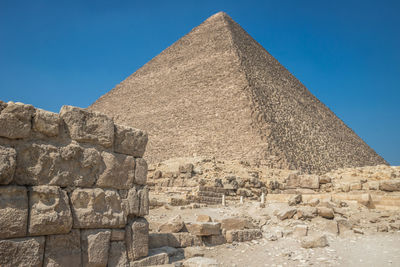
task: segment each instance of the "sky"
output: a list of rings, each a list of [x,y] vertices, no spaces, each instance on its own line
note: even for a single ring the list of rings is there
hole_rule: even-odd
[[[0,0],[0,100],[28,103],[40,108],[56,112],[64,105],[87,107],[147,62],[214,13],[225,11],[284,66],[377,152],[392,165],[400,165],[400,15],[400,1],[361,1],[349,0],[323,1],[292,0],[278,1],[220,1],[216,0],[186,1],[84,1]]]

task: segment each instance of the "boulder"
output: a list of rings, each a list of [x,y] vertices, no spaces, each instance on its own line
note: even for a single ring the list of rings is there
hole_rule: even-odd
[[[63,106],[60,111],[60,116],[63,120],[71,138],[79,142],[98,144],[108,148],[112,146],[114,142],[114,124],[112,119],[100,113],[87,110],[75,107],[69,106]]]
[[[143,157],[148,140],[148,134],[144,131],[129,127],[120,125],[115,125],[114,131],[115,129],[114,150],[115,152],[123,154],[130,155],[134,157]]]
[[[380,181],[379,189],[383,191],[387,191],[391,192],[396,191],[400,191],[400,179],[394,179],[390,180],[384,180]]]
[[[73,212],[73,224],[74,228],[120,228],[126,226],[127,216],[122,206],[122,202],[118,193],[116,190],[105,190],[98,188],[93,189],[75,189],[71,195],[71,208]]]
[[[322,207],[318,207],[318,215],[324,218],[329,219],[333,219],[334,217],[334,212],[332,208]]]
[[[318,213],[317,208],[313,207],[303,206],[301,206],[297,208],[297,212],[296,215],[298,219],[307,220],[314,218],[318,215]]]
[[[28,229],[30,235],[40,235],[61,234],[68,233],[72,227],[72,216],[69,204],[67,193],[56,186],[33,186],[29,193],[29,207],[30,211],[29,230]]]
[[[135,178],[135,160],[132,156],[128,156],[120,154],[112,153],[105,151],[101,153],[105,168],[99,175],[96,185],[103,188],[128,189],[132,188]]]
[[[327,176],[321,176],[319,179],[319,183],[322,184],[332,183],[331,182],[331,178]]]
[[[95,230],[82,230],[81,233],[82,260],[83,266],[95,266],[102,267],[100,266],[106,267],[107,265],[109,255],[108,255],[110,243],[111,231],[102,229],[97,229]]]
[[[22,238],[14,239],[0,240],[0,266],[4,267],[23,266],[34,266],[41,267],[43,263],[43,258],[45,238],[43,237],[34,237],[32,238]]]
[[[28,198],[27,191],[25,187],[17,186],[2,186],[0,189],[0,239],[6,238],[21,237],[26,236],[27,232],[28,210]]]
[[[127,248],[127,253],[129,261],[134,261],[148,255],[149,243],[149,225],[146,219],[142,218],[137,218],[130,222],[129,222],[125,229],[126,231],[125,241]]]
[[[59,114],[47,111],[40,109],[36,109],[36,111],[33,120],[33,129],[37,132],[41,133],[49,137],[57,136],[59,134],[59,130],[60,120]]]
[[[25,138],[29,136],[31,132],[31,123],[33,115],[35,111],[34,107],[31,105],[25,105],[25,104],[9,102],[5,108],[1,111],[0,116],[0,136],[5,137],[11,139]]]
[[[124,242],[111,242],[110,247],[110,249],[108,253],[108,266],[111,267],[129,267],[129,260],[128,262],[126,247]]]
[[[288,207],[290,208],[285,208],[279,211],[278,212],[276,215],[280,220],[290,219],[296,214],[297,210],[296,208],[292,208]]]
[[[162,233],[177,233],[181,231],[184,226],[184,223],[180,215],[178,215],[171,219],[167,222],[159,226],[158,231]]]
[[[198,236],[200,236],[219,235],[221,230],[221,223],[215,222],[195,222],[191,223],[186,223],[185,225],[188,231],[192,234]]]
[[[16,160],[17,154],[14,148],[2,146],[0,144],[0,185],[6,185],[12,182],[13,180],[14,175],[16,167]]]
[[[58,235],[50,235],[46,236],[45,251],[44,262],[44,266],[81,266],[81,253],[80,230],[78,229],[72,229],[70,233],[66,234]]]
[[[310,235],[312,236],[307,236],[302,239],[301,242],[301,246],[304,248],[312,248],[325,247],[329,245],[328,242],[327,237],[324,235]]]

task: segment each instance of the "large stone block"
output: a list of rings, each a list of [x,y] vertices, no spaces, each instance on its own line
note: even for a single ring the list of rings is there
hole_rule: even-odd
[[[221,223],[215,222],[195,222],[191,223],[186,223],[185,225],[188,231],[192,234],[198,236],[200,236],[219,235],[221,231]]]
[[[98,188],[93,189],[75,189],[71,195],[71,201],[73,216],[73,228],[120,228],[125,226],[127,219],[126,214],[122,206],[122,202],[120,197],[116,190],[105,190]]]
[[[17,266],[24,267],[35,267],[33,266],[41,267],[43,262],[43,258],[45,238],[43,237],[35,237],[31,238],[20,238],[16,239],[0,240],[0,266],[5,267],[13,267]]]
[[[25,187],[17,186],[5,186],[0,188],[0,239],[4,238],[21,237],[26,236],[27,229],[28,211],[28,198],[27,191]]]
[[[147,176],[148,168],[147,162],[142,158],[137,158],[136,160],[135,179],[135,183],[141,185],[145,185],[147,180]]]
[[[299,186],[302,188],[315,189],[319,189],[319,176],[315,175],[301,175],[299,178]]]
[[[129,156],[107,152],[102,152],[101,155],[104,161],[105,169],[100,174],[96,184],[100,187],[106,187],[120,189],[130,189],[133,185],[135,178],[135,159],[131,156]]]
[[[390,180],[384,180],[380,181],[380,187],[379,185],[380,190],[392,192],[395,191],[400,191],[400,179],[394,179]]]
[[[29,136],[31,132],[31,121],[35,110],[32,105],[27,105],[19,103],[15,103],[9,102],[7,106],[1,111],[0,116],[0,136],[5,137],[11,139],[25,138]]]
[[[148,189],[146,186],[141,188],[139,187],[135,187],[131,188],[128,192],[128,197],[127,195],[126,202],[127,202],[126,207],[128,215],[143,216],[148,215],[149,213],[149,196]]]
[[[59,114],[47,111],[40,109],[36,109],[36,111],[33,120],[33,129],[37,132],[39,132],[47,136],[51,137],[56,136],[59,134],[59,130],[60,120]]]
[[[237,217],[234,217],[230,218],[226,218],[221,220],[221,228],[227,230],[238,230],[249,229],[254,228],[254,226],[248,219],[244,218]]]
[[[60,115],[65,123],[66,127],[69,132],[71,139],[81,142],[99,144],[105,147],[112,147],[114,140],[114,124],[112,119],[100,113],[88,111],[80,108],[69,106],[63,106],[60,111]]]
[[[259,229],[246,229],[244,230],[234,230],[226,231],[225,238],[226,236],[226,240],[228,243],[237,242],[243,242],[250,241],[256,239],[258,239],[262,237],[262,231]]]
[[[88,187],[92,186],[97,178],[101,164],[101,157],[99,152],[93,148],[84,148],[74,142],[66,146],[58,147],[49,144],[29,143],[20,149],[17,159],[17,167],[15,175],[16,182],[21,185],[55,185],[64,187],[67,186],[77,186]]]
[[[130,261],[134,261],[148,255],[149,233],[149,225],[146,219],[142,218],[137,218],[132,221],[126,226],[126,240],[127,251],[128,257]]]
[[[61,234],[68,233],[72,227],[72,216],[69,204],[67,193],[56,186],[34,186],[30,191],[29,206],[30,210],[29,231],[29,235],[40,235]]]
[[[151,255],[147,257],[137,261],[131,262],[130,267],[137,267],[154,266],[165,265],[169,263],[169,257],[167,253],[164,252],[153,255]]]
[[[10,183],[13,179],[16,167],[16,156],[17,154],[14,148],[2,146],[0,146],[0,185],[6,185]]]
[[[83,266],[107,267],[107,264],[109,255],[108,255],[110,244],[111,230],[99,229],[94,230],[83,230],[81,233],[82,256]]]
[[[128,262],[126,247],[124,242],[111,242],[110,250],[108,256],[109,256],[108,261],[108,266],[111,267],[129,267],[129,260]]]
[[[148,140],[148,134],[144,131],[125,126],[119,125],[115,125],[115,129],[114,150],[115,152],[134,156],[135,157],[143,157],[146,147]]]
[[[149,248],[157,248],[166,246],[171,247],[178,248],[182,248],[196,246],[202,246],[203,244],[201,237],[190,234],[192,233],[186,232],[182,232],[178,233],[153,233],[149,234]]]
[[[52,235],[46,236],[45,254],[44,261],[44,266],[49,266],[53,267],[60,266],[58,267],[71,266],[81,266],[81,248],[80,233],[79,229],[72,229],[70,233],[66,234],[58,235]]]

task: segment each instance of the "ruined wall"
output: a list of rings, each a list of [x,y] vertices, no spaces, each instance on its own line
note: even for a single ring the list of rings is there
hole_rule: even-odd
[[[148,190],[146,186],[147,162],[142,158],[147,142],[147,133],[136,129],[115,124],[111,118],[101,114],[70,106],[63,106],[58,114],[38,109],[26,104],[0,101],[0,266],[129,266],[129,263],[148,255],[148,222],[142,217],[148,214]]]

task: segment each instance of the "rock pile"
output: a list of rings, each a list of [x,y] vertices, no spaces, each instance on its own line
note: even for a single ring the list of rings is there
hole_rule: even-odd
[[[10,102],[0,102],[0,266],[126,266],[148,255],[148,222],[142,217],[149,213],[148,189],[146,185],[147,163],[142,157],[147,143],[147,134],[141,130],[114,124],[113,120],[101,114],[70,106],[63,106],[59,114],[37,109],[30,105]]]

